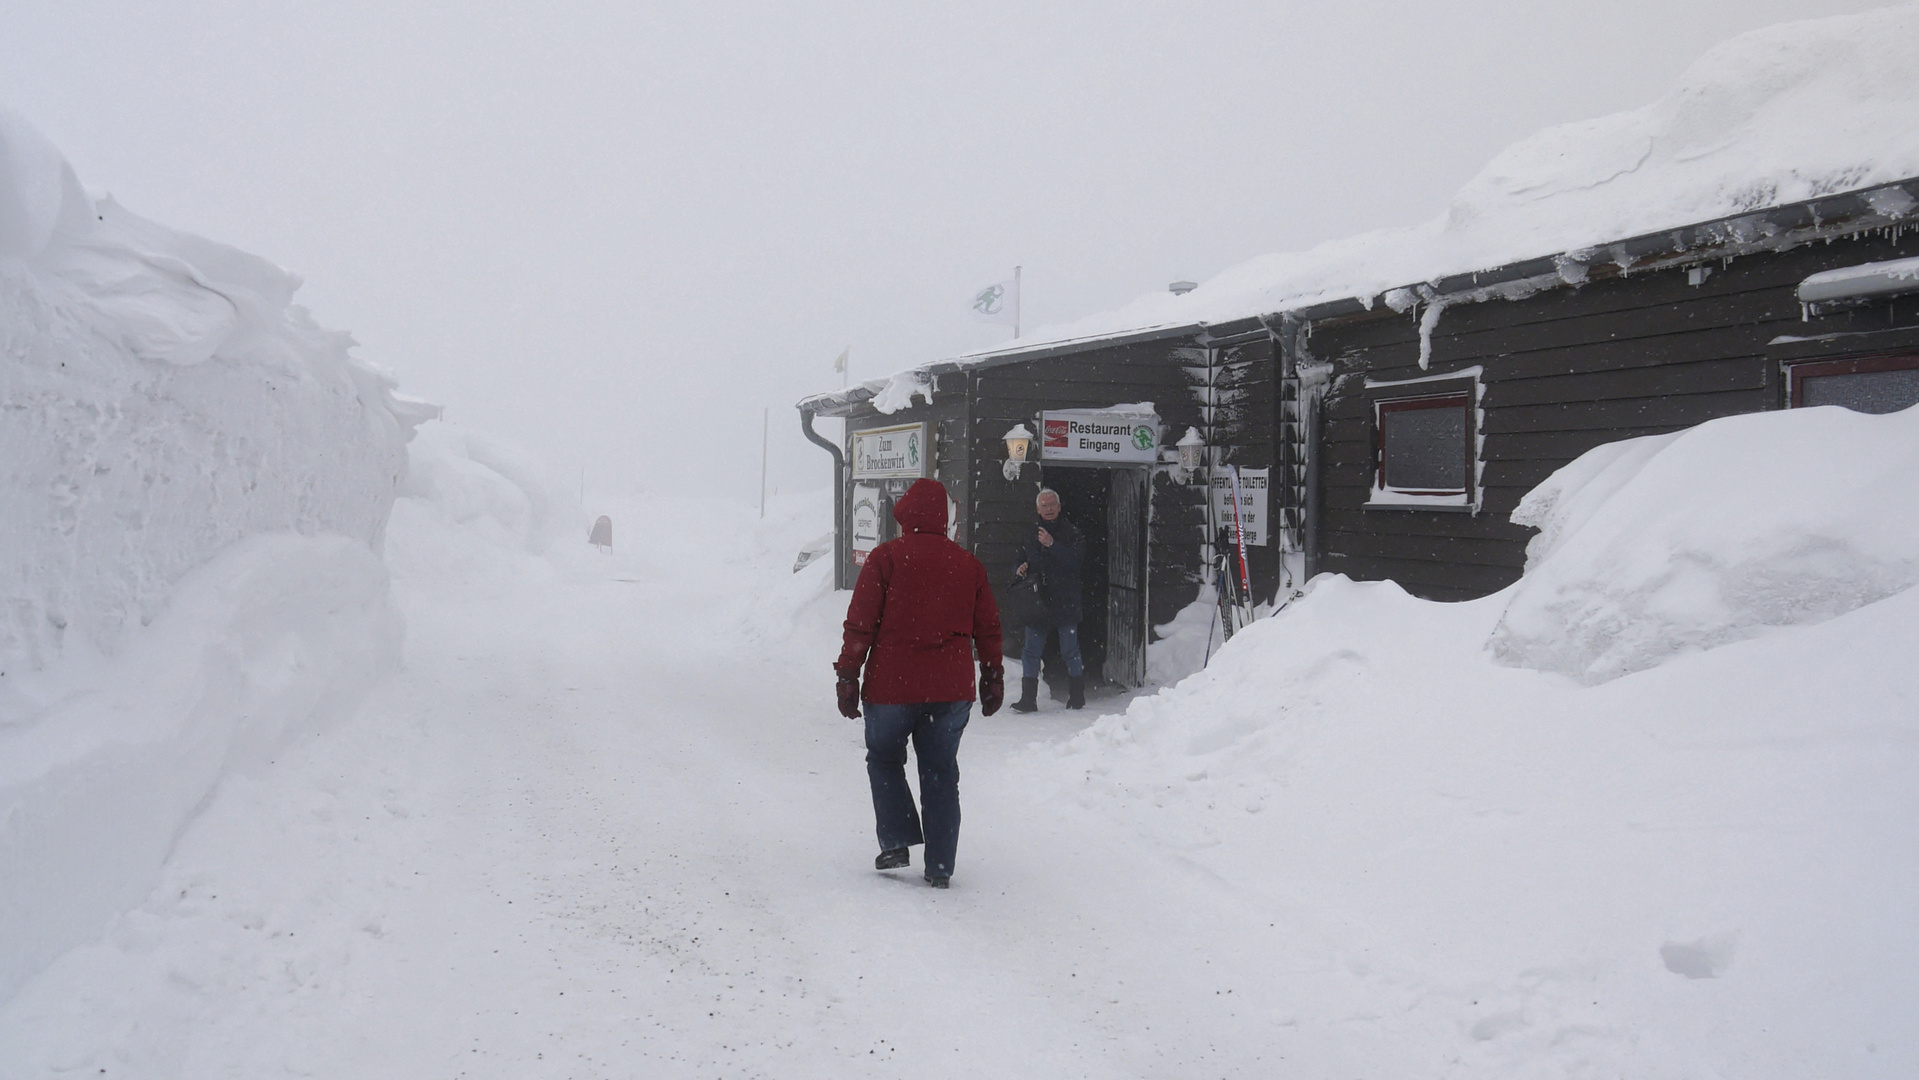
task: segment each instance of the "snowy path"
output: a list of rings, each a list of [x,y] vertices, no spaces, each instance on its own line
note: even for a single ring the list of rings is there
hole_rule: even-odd
[[[976,717],[961,751],[966,822],[953,890],[939,894],[910,873],[876,874],[859,727],[832,712],[817,642],[770,653],[738,642],[738,620],[688,578],[593,576],[571,581],[480,583],[457,605],[401,587],[410,626],[407,668],[354,719],[258,778],[233,778],[186,837],[154,899],[103,943],[71,953],[0,1014],[0,1048],[35,1075],[188,1076],[1026,1076],[1271,1075],[1274,1018],[1242,1004],[1283,945],[1272,921],[1199,869],[1041,810],[1004,767],[1030,740],[1067,734],[1089,717]]]

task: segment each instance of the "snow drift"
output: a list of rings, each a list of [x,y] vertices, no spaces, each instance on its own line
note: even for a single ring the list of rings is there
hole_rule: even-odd
[[[1065,746],[1036,752],[1025,763],[1050,812],[1091,814],[1167,846],[1290,930],[1297,961],[1268,988],[1287,1061],[1315,1075],[1764,1077],[1913,1075],[1919,1060],[1910,1032],[1919,945],[1906,930],[1919,877],[1919,710],[1918,499],[1910,482],[1919,449],[1919,411],[1872,417],[1822,409],[1737,417],[1673,436],[1601,447],[1561,471],[1526,502],[1541,531],[1523,580],[1503,593],[1457,605],[1416,600],[1394,585],[1324,577],[1287,610],[1236,635],[1204,672],[1097,722]]]
[[[129,635],[118,658],[65,671],[56,700],[0,729],[0,927],[0,1001],[47,961],[101,933],[113,916],[147,898],[180,832],[224,775],[264,767],[285,744],[346,714],[398,660],[402,627],[388,599],[386,568],[365,545],[344,537],[307,538],[278,534],[239,542],[183,581],[154,623]]]
[[[345,710],[398,659],[399,630],[377,549],[404,468],[406,437],[429,408],[394,397],[391,378],[349,355],[350,337],[320,328],[292,301],[298,279],[257,257],[149,222],[85,191],[59,152],[16,115],[0,109],[0,928],[0,999],[8,996],[37,965],[100,931],[111,915],[146,896],[175,838],[224,773],[270,757],[288,739]]]
[[[1681,652],[1710,648],[1775,628],[1823,621],[1919,584],[1919,409],[1879,417],[1826,407],[1722,418],[1680,433],[1630,440],[1597,448],[1555,473],[1522,500],[1511,518],[1542,531],[1528,545],[1527,566],[1492,637],[1493,654],[1511,665],[1562,672],[1592,683],[1654,666]]]
[[[179,580],[239,539],[261,533],[340,534],[376,546],[404,465],[404,443],[420,408],[394,399],[391,378],[349,355],[350,337],[318,327],[292,300],[298,279],[257,257],[147,222],[107,199],[90,199],[57,151],[13,113],[0,111],[0,382],[0,485],[6,508],[0,519],[0,666],[11,675],[50,664],[72,646],[110,653],[122,628],[152,621]]]

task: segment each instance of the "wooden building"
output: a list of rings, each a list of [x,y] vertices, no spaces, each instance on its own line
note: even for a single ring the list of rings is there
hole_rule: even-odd
[[[1298,485],[1304,474],[1283,455],[1279,431],[1297,423],[1296,402],[1280,400],[1272,339],[1261,320],[1249,318],[1234,326],[1176,327],[930,365],[902,377],[923,385],[927,393],[890,412],[879,411],[887,388],[871,384],[801,402],[805,432],[834,455],[840,482],[835,556],[839,586],[849,588],[867,549],[895,534],[889,506],[919,475],[940,479],[953,499],[954,538],[980,557],[1002,599],[1012,584],[1021,546],[1035,528],[1034,498],[1043,486],[1060,492],[1065,515],[1086,533],[1085,611],[1080,636],[1090,688],[1138,687],[1145,679],[1145,647],[1152,631],[1198,597],[1217,517],[1208,498],[1210,469],[1232,465],[1250,480],[1278,469]],[[1148,426],[1151,440],[1109,460],[1047,446],[1047,423],[1094,421],[1109,415],[1130,433]],[[1270,597],[1283,576],[1282,543],[1252,543],[1246,558],[1256,592]],[[1178,466],[1176,443],[1191,428],[1209,446],[1206,469],[1189,473]],[[1009,475],[1005,436],[1019,426],[1036,435],[1033,458]],[[837,446],[813,429],[815,415],[845,418],[846,440]],[[1009,654],[1019,650],[1019,634],[1007,636]],[[912,439],[922,448],[920,459],[905,452]]]
[[[1598,445],[1630,437],[1671,432],[1722,416],[1825,402],[1884,412],[1919,400],[1919,265],[1887,278],[1883,265],[1919,255],[1919,180],[1764,210],[1415,286],[1363,303],[1357,298],[1288,313],[1300,332],[1287,369],[1318,380],[1312,449],[1319,500],[1308,535],[1311,569],[1394,582],[1434,600],[1483,596],[1518,580],[1532,531],[1509,520],[1518,499],[1561,466]],[[1837,270],[1841,279],[1816,297],[1802,301],[1801,285]]]
[[[889,502],[917,474],[941,478],[955,501],[956,538],[980,556],[1002,590],[1033,519],[1032,498],[1042,484],[1056,489],[1091,541],[1084,643],[1090,682],[1139,686],[1150,632],[1199,595],[1222,521],[1208,490],[1230,464],[1266,502],[1251,509],[1267,528],[1249,553],[1255,598],[1271,604],[1316,572],[1395,581],[1419,596],[1449,600],[1483,596],[1518,579],[1531,531],[1509,520],[1518,498],[1561,466],[1603,442],[1676,430],[1725,415],[1829,402],[1880,412],[1919,402],[1919,260],[1919,179],[1767,209],[1363,296],[962,358],[799,403],[807,435],[833,453],[840,478],[836,554],[840,585],[850,586],[862,545],[890,536]],[[1039,435],[1048,412],[1141,406],[1156,416],[1156,461],[1099,467],[1040,454],[1010,480],[1003,437],[1018,424]],[[920,432],[925,462],[874,471],[854,459],[863,432]],[[1205,467],[1190,475],[1175,465],[1174,445],[1190,427],[1205,441]],[[844,417],[848,438],[837,446],[813,430],[814,416]],[[931,394],[887,413],[895,390],[916,384]]]

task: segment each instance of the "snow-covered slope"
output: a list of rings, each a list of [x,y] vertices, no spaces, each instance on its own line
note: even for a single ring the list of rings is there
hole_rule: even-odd
[[[1521,583],[1462,605],[1418,601],[1392,584],[1321,578],[1306,598],[1235,637],[1205,671],[1027,762],[1052,811],[1103,817],[1174,848],[1293,932],[1295,962],[1270,987],[1272,1037],[1304,1075],[1890,1077],[1919,1073],[1912,1017],[1919,1014],[1919,941],[1909,932],[1919,881],[1919,613],[1919,504],[1911,495],[1919,409],[1883,417],[1817,409],[1716,420],[1680,436],[1601,447],[1563,470],[1531,497],[1546,530]]]
[[[1152,293],[1113,311],[1027,333],[1019,348],[1156,326],[1223,321],[1350,297],[1371,303],[1389,290],[1825,195],[1919,177],[1919,4],[1861,14],[1781,24],[1735,37],[1704,54],[1659,98],[1636,110],[1547,129],[1505,149],[1457,193],[1445,213],[1417,227],[1366,232],[1305,251],[1265,255],[1224,271],[1184,296]],[[1888,205],[1886,213],[1911,212],[1910,205]]]
[[[377,547],[405,465],[405,440],[425,409],[392,396],[392,379],[348,355],[349,337],[317,327],[292,301],[298,279],[254,256],[151,223],[85,191],[59,152],[17,115],[0,109],[0,929],[0,999],[44,961],[100,932],[111,916],[146,895],[177,835],[223,774],[266,760],[288,739],[349,707],[397,660],[400,632]]]

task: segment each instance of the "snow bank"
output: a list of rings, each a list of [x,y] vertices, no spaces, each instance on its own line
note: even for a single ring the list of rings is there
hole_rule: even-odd
[[[1224,271],[1185,295],[1155,292],[1113,311],[1030,332],[1017,343],[1020,349],[1159,326],[1224,321],[1351,297],[1370,304],[1392,289],[1537,257],[1578,252],[1626,238],[1919,176],[1919,78],[1919,4],[1865,13],[1776,25],[1735,37],[1704,54],[1662,96],[1639,109],[1544,130],[1502,151],[1457,193],[1445,213],[1417,227],[1367,232],[1302,251],[1263,256]],[[1919,210],[1903,198],[1876,208],[1894,218]]]
[[[99,934],[113,915],[145,898],[176,838],[224,774],[264,766],[288,741],[322,726],[351,707],[398,659],[402,627],[387,598],[386,568],[364,544],[342,537],[259,536],[237,544],[184,580],[153,625],[131,632],[119,657],[47,672],[29,692],[15,692],[0,732],[0,927],[0,1001],[48,959]]]
[[[1919,1012],[1919,941],[1907,932],[1919,883],[1919,669],[1909,660],[1919,645],[1919,409],[1882,417],[1819,409],[1732,418],[1672,436],[1604,446],[1562,470],[1525,503],[1541,531],[1520,584],[1462,605],[1418,601],[1394,585],[1324,577],[1287,610],[1234,636],[1205,671],[1096,723],[1064,746],[1035,751],[1023,764],[1048,813],[1096,816],[1163,845],[1287,932],[1294,962],[1266,987],[1276,1053],[1311,1075],[1897,1077],[1919,1070],[1909,1019]]]
[[[0,431],[0,669],[11,673],[46,666],[72,647],[111,653],[121,629],[153,620],[180,579],[238,540],[262,533],[340,534],[376,547],[404,464],[404,443],[421,409],[392,397],[392,379],[349,355],[350,337],[318,327],[291,301],[298,279],[257,257],[147,222],[110,201],[89,199],[58,152],[13,113],[0,111]]]
[[[288,740],[348,708],[398,660],[400,630],[377,549],[404,466],[406,437],[431,407],[394,397],[391,378],[349,355],[350,337],[319,328],[292,300],[298,279],[254,256],[151,223],[85,191],[60,153],[15,114],[0,109],[0,928],[0,999],[59,951],[100,932],[109,917],[147,895],[174,840],[225,774],[265,762]]]
[[[1199,597],[1180,610],[1170,623],[1153,627],[1156,639],[1147,645],[1147,685],[1169,686],[1203,669],[1209,661],[1211,654],[1225,642],[1220,624],[1218,598],[1211,587],[1202,587]]]
[[[1493,652],[1503,663],[1565,673],[1592,683],[1655,666],[1682,652],[1707,649],[1777,628],[1823,621],[1919,584],[1919,409],[1877,417],[1826,407],[1725,418],[1673,435],[1631,440],[1599,448],[1556,472],[1521,502],[1512,520],[1542,529],[1529,545],[1526,571],[1492,637]]]
[[[448,523],[475,531],[481,541],[530,554],[575,548],[585,541],[586,527],[576,498],[551,477],[545,468],[522,450],[447,422],[434,421],[422,425],[409,449],[407,474],[398,491],[402,496],[420,500]]]

